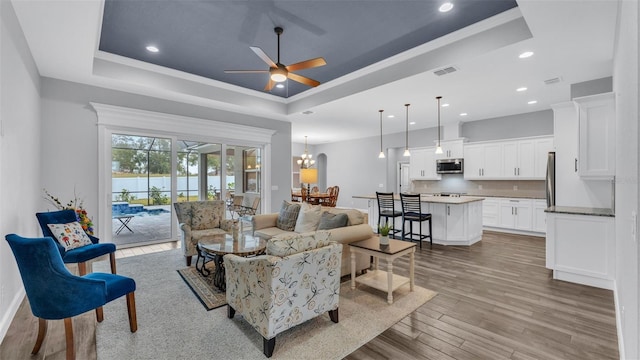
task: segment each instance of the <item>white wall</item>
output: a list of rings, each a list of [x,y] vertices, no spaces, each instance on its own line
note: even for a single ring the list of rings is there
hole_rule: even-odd
[[[4,338],[13,317],[24,297],[22,282],[10,248],[4,239],[5,234],[13,233],[34,237],[40,235],[35,215],[41,197],[39,156],[40,146],[40,82],[39,75],[10,1],[0,1],[0,52],[1,56],[0,72],[0,234],[3,239],[0,240],[0,340]]]
[[[636,0],[623,0],[621,4],[617,43],[614,59],[613,90],[616,94],[617,111],[616,116],[616,189],[615,209],[616,233],[616,304],[618,320],[619,343],[624,346],[620,353],[622,359],[640,359],[639,338],[639,272],[638,261],[640,257],[637,236],[634,241],[631,228],[638,226],[632,222],[632,212],[638,213],[639,205],[639,170],[638,161],[640,154],[638,144],[639,137],[638,88],[638,66],[639,56],[638,52],[640,8]]]

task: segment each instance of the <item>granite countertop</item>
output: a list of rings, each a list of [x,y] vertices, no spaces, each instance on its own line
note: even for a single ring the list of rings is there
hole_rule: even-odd
[[[456,204],[463,204],[478,201],[484,200],[484,198],[476,196],[462,196],[458,197],[438,196],[434,196],[427,194],[421,194],[421,201],[431,203]],[[375,195],[354,195],[353,198],[376,200],[377,199]],[[400,197],[397,194],[393,197],[398,201],[400,201]]]
[[[465,195],[469,196],[492,197],[514,198],[533,199],[546,199],[546,193],[538,191],[516,190],[468,190]],[[422,193],[423,195],[427,195],[429,193]],[[441,192],[436,192],[437,194]]]
[[[558,206],[552,206],[544,210],[546,211],[544,212],[553,213],[569,214],[578,215],[600,216],[611,217],[615,217],[613,209],[605,208],[598,208],[580,207]]]

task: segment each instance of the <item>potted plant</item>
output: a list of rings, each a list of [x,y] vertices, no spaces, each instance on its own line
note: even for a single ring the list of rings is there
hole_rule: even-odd
[[[390,223],[387,223],[379,225],[379,234],[380,244],[383,245],[388,245],[389,243],[389,237],[388,237],[391,227],[389,224]]]

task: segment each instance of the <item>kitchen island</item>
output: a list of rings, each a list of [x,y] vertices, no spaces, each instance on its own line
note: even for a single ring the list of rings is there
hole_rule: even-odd
[[[481,240],[482,236],[482,205],[483,197],[469,196],[450,197],[444,196],[421,195],[422,212],[432,214],[433,242],[442,245],[471,245]],[[375,195],[352,196],[356,198],[368,200],[368,208],[369,222],[377,233],[378,213],[377,200]],[[402,229],[402,220],[399,216],[395,221],[394,225],[396,229]],[[402,211],[399,195],[396,195],[396,210]],[[429,228],[423,225],[423,234]],[[414,224],[414,232],[416,227]]]

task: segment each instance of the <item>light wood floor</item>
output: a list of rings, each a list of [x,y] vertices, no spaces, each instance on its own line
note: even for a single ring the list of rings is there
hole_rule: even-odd
[[[347,357],[347,359],[534,359],[618,359],[613,295],[610,291],[553,280],[550,271],[544,268],[544,238],[485,232],[482,241],[470,247],[434,246],[431,250],[427,243],[416,254],[416,285],[438,291],[438,295],[401,321]],[[44,347],[37,356],[29,356],[37,331],[37,321],[32,317],[26,300],[16,315],[0,348],[0,359],[43,359],[64,359],[64,332],[61,320],[51,322]],[[91,312],[82,315],[84,321],[74,321],[77,359],[96,359],[95,347],[95,314]],[[118,257],[134,255],[161,250],[156,246],[118,250]],[[394,270],[401,274],[408,274],[408,265],[405,259],[398,259],[394,264]],[[170,243],[167,248],[177,248],[177,243]],[[87,324],[78,329],[79,322]]]

